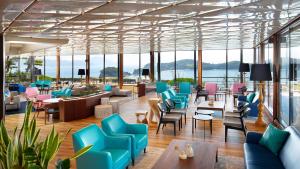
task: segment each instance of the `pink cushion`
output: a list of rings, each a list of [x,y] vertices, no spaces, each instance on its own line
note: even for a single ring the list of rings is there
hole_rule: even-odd
[[[38,88],[36,87],[30,87],[26,88],[26,89],[25,93],[27,98],[35,98],[38,94]]]
[[[37,100],[41,100],[42,102],[42,100],[51,99],[51,95],[45,94],[41,95],[37,95],[36,98]]]

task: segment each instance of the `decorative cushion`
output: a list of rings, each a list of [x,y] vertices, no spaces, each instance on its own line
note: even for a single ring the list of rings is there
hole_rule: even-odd
[[[246,99],[248,103],[252,103],[253,100],[255,96],[255,93],[251,93],[247,95],[247,99]]]
[[[270,124],[264,133],[261,139],[260,138],[259,144],[263,145],[264,146],[270,150],[270,151],[276,155],[278,155],[279,152],[281,148],[285,142],[289,135],[289,132],[278,129],[271,124]]]

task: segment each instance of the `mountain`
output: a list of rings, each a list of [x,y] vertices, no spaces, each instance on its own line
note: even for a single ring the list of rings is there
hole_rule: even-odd
[[[118,68],[116,67],[106,67],[105,72],[105,76],[110,77],[118,77]],[[100,77],[104,77],[104,71],[103,68],[100,72]],[[123,76],[127,76],[132,75],[128,72],[123,72]]]
[[[176,66],[178,70],[189,69],[193,69],[194,61],[193,59],[185,59],[177,61]],[[221,69],[225,69],[226,65],[226,63],[215,64],[207,63],[203,63],[202,66],[203,66],[203,70]],[[171,62],[167,63],[161,63],[161,71],[168,70],[174,70],[174,62]],[[230,61],[232,62],[228,62],[228,69],[238,69],[239,67],[240,61]],[[149,69],[150,65],[149,63],[142,68],[145,69]],[[133,73],[135,75],[139,74],[138,73],[138,69],[135,69]]]

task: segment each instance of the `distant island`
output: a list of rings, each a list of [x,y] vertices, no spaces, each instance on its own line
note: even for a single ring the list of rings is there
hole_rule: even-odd
[[[176,62],[176,66],[178,70],[194,69],[194,60],[192,59],[184,59]],[[226,63],[215,64],[207,63],[203,63],[202,66],[203,66],[203,70],[224,69],[226,67]],[[117,77],[118,75],[118,68],[116,67],[106,67],[105,71],[105,75],[108,77]],[[174,62],[171,62],[167,63],[161,63],[161,71],[170,70],[174,70]],[[230,61],[232,62],[228,62],[228,69],[234,69],[238,70],[240,62],[241,61]],[[139,73],[139,69],[134,69],[133,73],[127,72],[123,72],[123,76],[138,75]],[[148,69],[150,68],[150,64],[148,63],[142,68],[140,69]],[[102,77],[104,76],[104,72],[103,68],[100,72],[100,77]]]
[[[177,70],[194,69],[194,60],[192,59],[184,59],[176,62],[176,66]],[[226,63],[215,64],[207,63],[203,63],[202,66],[203,66],[203,70],[223,69],[226,67]],[[170,70],[174,70],[174,62],[171,62],[167,63],[161,63],[161,71]],[[239,67],[240,61],[230,61],[232,62],[228,62],[228,69],[238,69]],[[141,69],[148,69],[150,68],[150,64],[148,63]],[[133,75],[138,75],[139,71],[140,70],[136,69],[133,71]]]

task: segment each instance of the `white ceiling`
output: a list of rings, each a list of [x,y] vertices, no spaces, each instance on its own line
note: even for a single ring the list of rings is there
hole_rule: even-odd
[[[100,0],[23,0],[1,0],[0,5],[0,30],[5,31],[6,36],[25,37],[60,39],[69,39],[69,46],[73,45],[77,48],[85,49],[87,44],[97,51],[103,53],[105,48],[105,53],[117,53],[123,44],[124,53],[150,52],[150,50],[159,51],[174,51],[176,45],[176,50],[193,50],[199,47],[206,49],[224,49],[251,48],[264,39],[273,33],[290,20],[297,16],[300,12],[300,0],[114,0],[110,1]]]

